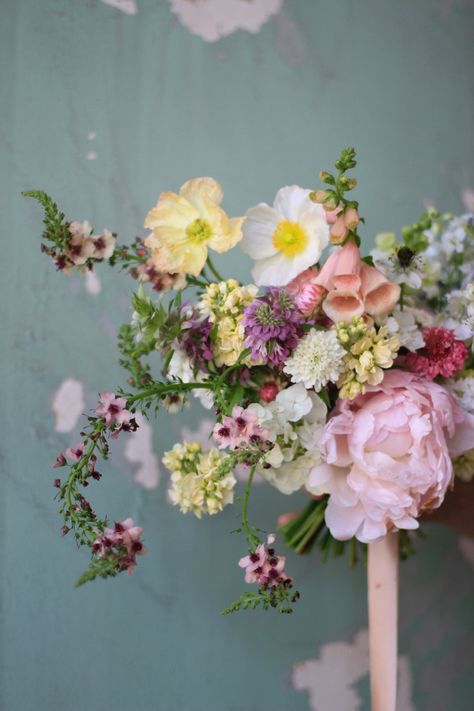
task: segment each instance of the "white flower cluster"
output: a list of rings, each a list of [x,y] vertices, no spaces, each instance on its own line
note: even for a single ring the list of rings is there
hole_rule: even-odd
[[[447,317],[444,325],[454,330],[457,338],[464,340],[474,337],[474,283],[470,282],[461,290],[453,290],[447,297]]]
[[[256,415],[260,426],[268,431],[270,440],[275,444],[258,467],[258,473],[284,494],[291,494],[306,484],[310,471],[321,459],[319,445],[327,415],[327,408],[321,399],[314,393],[309,393],[301,382],[281,391],[273,402],[264,405],[252,404],[248,409]]]

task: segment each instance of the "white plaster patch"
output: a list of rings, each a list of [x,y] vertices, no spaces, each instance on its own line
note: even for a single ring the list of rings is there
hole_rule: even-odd
[[[85,288],[88,293],[92,295],[96,295],[100,292],[102,287],[101,282],[99,278],[96,273],[97,272],[87,270],[85,276]]]
[[[362,700],[354,685],[369,673],[368,631],[364,629],[357,633],[352,642],[334,642],[322,646],[319,657],[301,662],[294,666],[291,677],[293,687],[299,691],[307,691],[309,698],[309,708],[313,711],[360,711]],[[397,711],[415,711],[412,699],[412,682],[409,661],[405,656],[398,659],[398,690]]]
[[[126,14],[132,15],[137,14],[138,10],[135,0],[101,0],[104,4],[108,5],[120,10]]]
[[[284,60],[291,66],[298,66],[304,61],[304,44],[303,37],[297,24],[284,9],[276,18],[276,30],[275,41],[277,49]]]
[[[85,407],[83,386],[81,382],[72,378],[66,378],[60,385],[56,391],[52,403],[52,410],[55,416],[55,430],[58,432],[71,432],[75,427]]]
[[[181,429],[181,436],[183,440],[189,441],[198,442],[204,450],[210,449],[213,445],[212,432],[215,422],[209,418],[205,418],[200,421],[197,429],[192,429],[185,426]]]
[[[86,159],[89,160],[96,160],[98,156],[97,152],[92,150],[86,153]]]
[[[257,33],[267,21],[281,10],[284,0],[170,0],[171,11],[177,16],[181,23],[193,33],[208,42],[214,42],[240,29],[253,33]]]
[[[160,478],[160,472],[158,458],[153,451],[152,436],[152,428],[147,419],[138,413],[135,416],[139,427],[137,431],[129,434],[124,449],[124,457],[130,462],[138,465],[134,474],[134,482],[147,489],[152,489],[158,486]]]
[[[87,139],[90,141],[94,140],[96,137],[96,132],[92,130],[90,131],[89,131],[87,135]]]
[[[462,197],[464,206],[469,212],[474,212],[474,189],[470,188],[463,189]]]
[[[458,543],[462,553],[467,561],[468,561],[470,565],[474,570],[474,539],[467,536],[463,536],[458,539]]]

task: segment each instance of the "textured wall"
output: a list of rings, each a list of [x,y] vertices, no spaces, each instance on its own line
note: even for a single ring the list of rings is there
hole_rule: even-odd
[[[445,209],[460,209],[462,190],[474,186],[473,3],[466,0],[377,1],[313,0],[3,0],[1,4],[0,57],[3,70],[0,127],[2,145],[0,211],[2,218],[2,465],[0,505],[2,565],[1,710],[8,711],[254,711],[258,710],[368,711],[366,612],[364,570],[349,571],[341,560],[322,568],[314,556],[289,562],[304,596],[292,618],[259,613],[220,618],[217,613],[243,585],[236,563],[242,541],[228,533],[235,526],[235,509],[203,522],[182,516],[165,502],[166,475],[159,481],[157,462],[162,451],[181,436],[182,419],[162,419],[124,451],[121,441],[93,497],[98,509],[119,517],[130,513],[145,526],[149,551],[134,575],[73,591],[72,584],[87,562],[84,554],[60,537],[49,467],[58,450],[77,438],[77,413],[92,406],[98,389],[113,389],[124,377],[116,363],[115,331],[129,317],[129,278],[101,269],[95,282],[59,276],[38,251],[39,210],[19,197],[20,190],[39,186],[51,192],[72,217],[116,229],[125,240],[141,231],[143,217],[162,189],[176,189],[188,176],[213,175],[223,183],[227,210],[234,215],[261,200],[271,200],[277,188],[290,182],[313,187],[319,168],[328,167],[342,145],[355,144],[361,157],[358,172],[367,246],[379,229],[397,228],[417,217],[426,199]],[[473,708],[473,545],[447,529],[433,526],[417,557],[402,567],[400,641],[401,711],[467,711]],[[260,486],[253,499],[254,518],[271,529],[276,516],[291,504],[274,491]],[[218,260],[219,266],[238,277],[248,279],[248,260],[234,251]],[[186,416],[189,430],[202,430],[202,412],[196,408]]]

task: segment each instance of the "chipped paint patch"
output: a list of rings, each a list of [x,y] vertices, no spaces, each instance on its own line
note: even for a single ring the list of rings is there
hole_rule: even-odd
[[[296,66],[301,65],[304,59],[304,52],[305,50],[303,38],[297,23],[293,20],[284,8],[277,16],[275,21],[276,29],[275,41],[277,49],[284,61],[291,66]]]
[[[133,15],[137,14],[138,10],[135,0],[102,0],[103,3],[110,6],[122,11],[126,14]]]
[[[463,190],[462,197],[463,202],[465,209],[470,212],[474,212],[474,188],[467,188]]]
[[[92,150],[86,153],[86,159],[89,160],[96,160],[98,156],[97,152]]]
[[[270,18],[280,12],[284,0],[170,0],[171,11],[177,16],[181,23],[193,33],[208,42],[214,42],[240,29],[256,34]]]
[[[54,394],[52,405],[52,410],[55,416],[55,431],[64,433],[70,432],[74,429],[85,407],[84,398],[84,390],[81,382],[73,378],[67,378],[61,384]]]
[[[309,701],[309,708],[314,711],[362,711],[362,700],[354,685],[369,673],[369,649],[368,630],[364,629],[356,634],[352,642],[334,642],[322,646],[318,658],[304,661],[295,665],[291,675],[291,681],[296,691],[308,691]],[[415,711],[412,699],[412,682],[409,661],[405,656],[398,659],[398,690],[397,711]]]
[[[97,272],[87,270],[85,276],[85,288],[88,293],[92,295],[96,295],[100,292],[102,287],[101,282],[99,278],[96,273]]]
[[[201,419],[197,429],[192,429],[185,426],[181,429],[181,439],[189,441],[198,442],[205,451],[213,445],[212,433],[215,422],[208,418]]]
[[[160,478],[160,473],[158,459],[153,450],[152,437],[152,428],[148,421],[143,416],[138,413],[136,419],[139,426],[137,431],[129,434],[124,450],[124,456],[130,463],[138,465],[134,474],[134,482],[146,489],[152,489],[158,486]]]

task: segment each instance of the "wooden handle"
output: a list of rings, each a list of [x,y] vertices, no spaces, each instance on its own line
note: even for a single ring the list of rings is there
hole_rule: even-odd
[[[389,533],[380,541],[368,544],[368,594],[371,706],[371,711],[396,711],[396,701],[398,641],[398,572],[399,568],[398,533]]]

